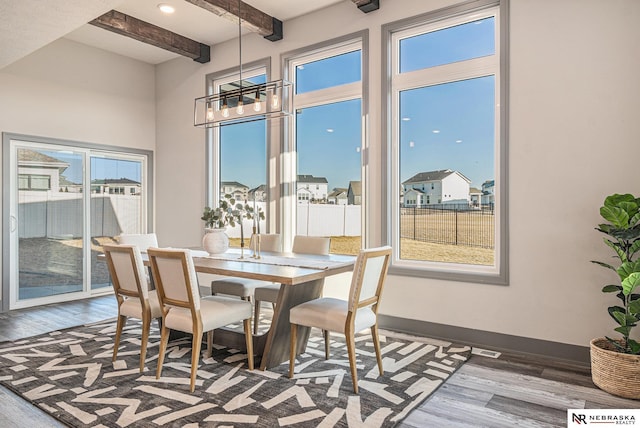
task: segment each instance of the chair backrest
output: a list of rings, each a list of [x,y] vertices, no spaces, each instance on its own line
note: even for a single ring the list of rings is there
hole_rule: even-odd
[[[387,274],[391,253],[391,246],[381,247],[361,250],[356,261],[351,284],[349,299],[349,311],[354,312],[360,308],[374,305],[373,311],[377,314],[377,305],[379,301]]]
[[[282,252],[282,242],[280,234],[260,234],[260,251],[273,252]],[[250,245],[253,247],[254,239],[256,239],[257,235],[252,235],[252,237]]]
[[[136,245],[105,245],[103,247],[114,290],[116,294],[129,297],[137,297],[145,300],[148,299],[148,286],[145,273],[145,270],[140,251]]]
[[[118,243],[122,244],[131,245],[137,245],[140,251],[144,252],[150,247],[158,247],[157,237],[155,233],[148,233],[146,234],[120,234]]]
[[[305,236],[301,235],[296,235],[294,238],[292,250],[293,253],[308,254],[313,254],[324,255],[329,254],[330,244],[330,237]]]
[[[163,306],[166,305],[190,308],[194,311],[200,310],[200,297],[198,284],[195,269],[189,249],[160,249],[151,247],[147,251],[151,265],[153,277],[155,282],[159,298]]]

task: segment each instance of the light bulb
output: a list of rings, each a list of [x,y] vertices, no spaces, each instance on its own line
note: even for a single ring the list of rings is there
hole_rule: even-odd
[[[229,111],[227,103],[226,98],[223,100],[223,104],[221,110],[222,116],[225,118],[229,117]]]
[[[210,105],[207,107],[206,116],[207,121],[212,121],[214,118],[214,111],[212,106]]]
[[[240,115],[244,113],[244,108],[242,99],[239,99],[237,104],[236,113]]]
[[[279,99],[278,95],[274,93],[272,96],[272,98],[271,103],[273,108],[278,108],[279,103]]]
[[[259,89],[256,93],[254,101],[254,105],[253,108],[255,112],[259,112],[261,111],[260,94]]]

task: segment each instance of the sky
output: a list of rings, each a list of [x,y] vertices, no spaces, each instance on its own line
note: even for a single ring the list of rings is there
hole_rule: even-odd
[[[141,181],[141,175],[142,171],[141,162],[95,156],[91,156],[90,164],[91,166],[91,180],[97,179],[114,178],[127,178],[139,182]],[[83,166],[81,153],[75,153],[65,150],[63,151],[41,151],[42,153],[70,164],[69,166],[62,174],[66,179],[74,183],[78,184],[82,183]]]
[[[492,75],[468,80],[408,90],[400,93],[400,178],[402,182],[421,172],[444,169],[457,170],[471,180],[471,186],[480,188],[484,181],[495,179],[494,143],[495,79]],[[328,105],[306,108],[296,112],[296,137],[298,157],[298,174],[307,174],[328,179],[329,190],[338,187],[347,188],[350,180],[360,180],[361,168],[361,100],[351,100]],[[405,39],[400,42],[400,72],[408,72],[492,54],[495,50],[494,30],[495,24],[493,17]],[[239,182],[253,188],[266,182],[265,122],[252,123],[221,127],[222,155],[221,180]],[[361,80],[361,52],[352,52],[307,64],[296,69],[296,93],[302,93]]]

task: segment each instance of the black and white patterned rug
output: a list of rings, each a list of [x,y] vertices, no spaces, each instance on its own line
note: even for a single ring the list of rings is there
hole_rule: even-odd
[[[344,338],[338,335],[332,337],[330,360],[324,360],[324,343],[318,331],[312,334],[305,354],[299,356],[296,365],[296,379],[288,379],[288,362],[268,371],[246,370],[246,355],[236,350],[216,346],[211,358],[200,359],[195,393],[189,393],[190,343],[189,338],[174,340],[169,345],[161,379],[156,380],[155,373],[159,341],[158,325],[153,321],[144,374],[139,372],[140,324],[130,319],[123,333],[117,362],[111,362],[116,320],[107,321],[53,332],[30,338],[0,344],[0,383],[68,425],[75,427],[238,427],[243,426],[276,427],[281,426],[310,427],[392,427],[403,419],[441,385],[468,359],[472,348],[440,341],[390,333],[380,332],[385,376],[379,376],[370,335],[364,333],[356,338],[359,394],[353,392]]]

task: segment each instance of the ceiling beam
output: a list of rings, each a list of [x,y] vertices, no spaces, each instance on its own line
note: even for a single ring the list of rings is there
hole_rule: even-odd
[[[241,1],[240,10],[242,26],[261,35],[266,39],[272,41],[282,40],[283,36],[283,26],[281,21],[244,2]],[[238,11],[239,5],[237,0],[185,0],[188,2],[202,8],[219,16],[232,21],[237,24],[239,12]]]
[[[368,13],[372,11],[380,9],[379,8],[379,0],[352,0],[352,2],[356,4],[359,9],[365,13]]]
[[[160,27],[154,25],[117,11],[112,10],[89,22],[93,25],[134,39],[190,58],[199,63],[206,63],[210,61],[210,46],[198,42]]]

